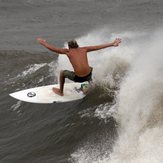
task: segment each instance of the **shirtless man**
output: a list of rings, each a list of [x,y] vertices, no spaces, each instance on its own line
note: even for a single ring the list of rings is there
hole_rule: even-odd
[[[60,73],[60,88],[53,88],[53,91],[57,94],[61,96],[65,95],[63,93],[65,78],[67,78],[75,82],[78,82],[91,81],[92,77],[92,67],[90,67],[88,62],[87,53],[90,52],[106,48],[111,47],[116,47],[121,43],[121,39],[119,38],[115,39],[113,42],[99,45],[93,46],[79,47],[78,43],[74,40],[69,41],[68,44],[69,49],[65,48],[58,48],[48,43],[47,42],[47,41],[41,38],[39,38],[37,39],[40,44],[44,46],[48,49],[59,54],[63,54],[67,55],[68,58],[73,67],[74,71],[62,70]]]

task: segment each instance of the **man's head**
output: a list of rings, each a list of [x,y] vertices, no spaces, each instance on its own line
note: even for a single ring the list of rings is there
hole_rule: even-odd
[[[72,48],[78,48],[79,46],[76,40],[72,40],[68,42],[68,45],[69,49]]]

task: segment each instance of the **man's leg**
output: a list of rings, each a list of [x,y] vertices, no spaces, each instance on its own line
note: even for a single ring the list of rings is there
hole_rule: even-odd
[[[57,94],[61,96],[65,95],[63,93],[63,92],[65,80],[64,71],[61,71],[60,74],[60,80],[59,78],[60,85],[60,89],[56,88],[53,88],[53,91]]]

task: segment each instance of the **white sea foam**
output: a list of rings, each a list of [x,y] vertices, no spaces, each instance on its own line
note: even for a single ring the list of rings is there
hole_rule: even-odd
[[[31,74],[35,72],[46,65],[46,63],[42,63],[40,64],[34,64],[27,67],[25,71],[24,69],[23,73],[22,71],[20,75],[19,73],[16,78],[22,77],[26,77],[24,76]]]
[[[163,104],[162,100],[163,94],[163,54],[162,56],[163,46],[162,48],[163,42],[161,36],[163,32],[162,31],[151,35],[151,37],[146,40],[144,38],[145,34],[137,36],[140,37],[136,38],[134,33],[129,35],[124,34],[125,38],[121,38],[129,44],[127,44],[115,49],[108,49],[103,51],[98,54],[91,54],[95,59],[97,55],[98,60],[96,66],[101,65],[97,68],[101,72],[105,71],[106,76],[112,76],[113,70],[106,69],[106,67],[113,68],[111,67],[117,68],[117,64],[115,63],[123,60],[124,65],[130,66],[130,69],[120,86],[120,90],[118,96],[116,97],[117,101],[116,105],[117,113],[115,117],[119,125],[118,130],[118,138],[115,142],[113,148],[113,152],[107,151],[107,149],[105,153],[100,153],[96,147],[97,146],[91,147],[80,146],[72,155],[73,160],[78,163],[82,162],[89,163],[89,162],[94,163],[163,163],[163,157],[162,153],[163,149]],[[104,109],[96,110],[96,114],[98,117],[105,118],[111,115],[108,107],[108,113],[105,106]],[[99,62],[99,54],[101,58],[107,54],[108,60],[105,58],[104,62]],[[112,62],[108,62],[111,56],[118,56]],[[130,43],[130,39],[135,39],[135,44],[131,41]],[[95,71],[96,78],[99,74],[98,71]],[[143,41],[137,41],[141,36]],[[107,144],[103,144],[103,148],[105,148]],[[91,158],[89,156],[91,150]],[[107,78],[110,80],[112,78]],[[95,60],[92,62],[96,62]]]
[[[9,82],[14,83],[16,82],[14,81],[17,81],[29,75],[32,75],[33,74],[41,68],[47,65],[49,66],[49,74],[52,74],[51,71],[52,68],[51,68],[50,64],[45,63],[42,63],[38,64],[33,64],[26,67],[25,66],[25,70],[18,74],[17,75],[16,77],[12,78],[10,78]],[[38,83],[42,82],[44,78],[42,77],[41,77],[38,82]],[[25,86],[24,82],[23,85],[24,86]],[[19,90],[18,88],[17,91]]]
[[[11,110],[15,112],[20,116],[21,114],[21,110],[20,109],[22,102],[23,101],[17,101],[17,103],[12,105],[10,108]]]

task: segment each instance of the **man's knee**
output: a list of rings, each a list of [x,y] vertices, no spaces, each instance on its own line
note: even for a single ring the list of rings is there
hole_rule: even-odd
[[[69,71],[67,70],[61,70],[60,73],[60,75],[65,76],[63,77],[68,78],[69,74]]]
[[[61,70],[60,72],[60,76],[65,77],[64,72],[66,70]]]

